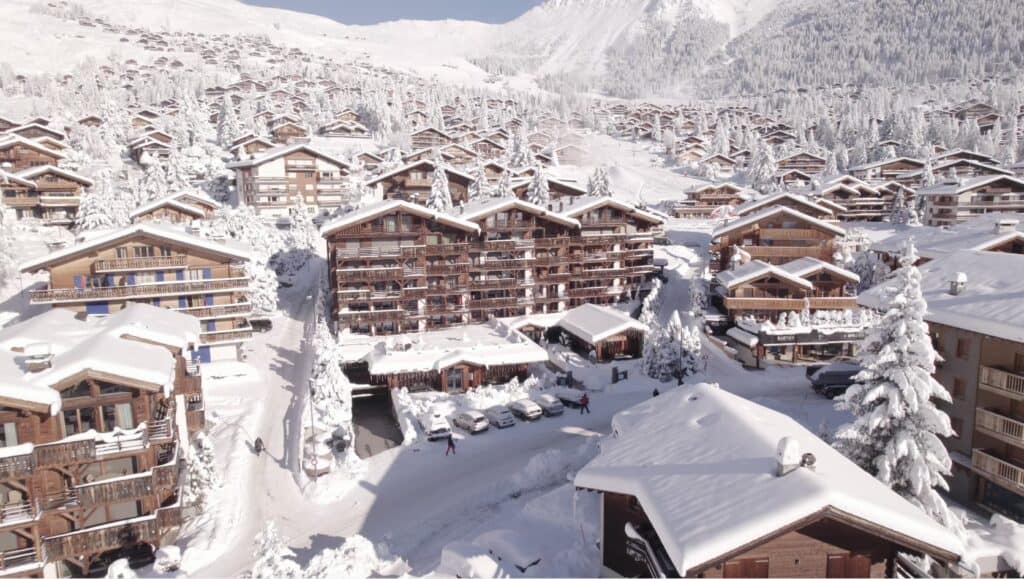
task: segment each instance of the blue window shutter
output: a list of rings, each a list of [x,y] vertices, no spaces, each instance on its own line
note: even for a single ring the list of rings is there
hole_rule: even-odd
[[[107,274],[105,277],[104,286],[107,287],[112,287],[116,284],[114,282],[114,278],[113,274]]]
[[[183,308],[187,307],[187,302],[186,297],[182,296],[178,296],[178,307]]]
[[[86,314],[105,314],[109,313],[109,304],[106,302],[94,302],[86,305]]]
[[[135,274],[130,272],[127,276],[127,285],[131,286],[136,284],[135,283]]]
[[[83,277],[79,275],[75,275],[73,279],[73,283],[75,288],[78,289],[82,289],[83,287]]]
[[[206,294],[204,297],[204,305],[209,306],[215,305],[214,304],[214,296],[211,294]]]
[[[155,274],[156,281],[159,282],[163,282],[164,280],[164,272],[162,271],[157,271]]]
[[[185,280],[185,274],[184,270],[178,270],[176,273],[176,280],[181,281]]]
[[[211,360],[211,354],[209,346],[200,346],[198,353],[198,358],[199,362],[204,363],[209,363]]]
[[[203,271],[203,279],[212,279],[212,269],[210,268],[205,268],[201,271]]]
[[[214,320],[208,320],[206,323],[206,330],[210,332],[215,331],[217,330],[216,325],[216,321]]]

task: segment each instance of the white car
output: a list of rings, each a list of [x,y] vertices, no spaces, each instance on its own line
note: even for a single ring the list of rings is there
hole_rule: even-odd
[[[543,410],[539,405],[530,399],[525,398],[512,402],[509,406],[509,410],[517,417],[523,420],[538,420],[543,414]]]
[[[447,419],[442,414],[434,412],[421,416],[419,420],[422,428],[428,440],[436,440],[446,438],[451,435],[451,429]]]
[[[489,428],[489,422],[483,413],[475,410],[470,410],[457,414],[453,420],[455,426],[474,434],[485,431]]]
[[[555,416],[563,414],[564,410],[564,407],[561,401],[555,396],[551,394],[541,394],[535,399],[536,404],[540,406],[543,412],[547,416]]]
[[[484,414],[490,424],[498,428],[505,428],[515,425],[514,417],[507,407],[499,405],[496,405],[485,410]]]
[[[558,388],[551,391],[558,399],[562,402],[564,406],[571,408],[578,408],[582,405],[581,401],[585,391],[571,388]]]

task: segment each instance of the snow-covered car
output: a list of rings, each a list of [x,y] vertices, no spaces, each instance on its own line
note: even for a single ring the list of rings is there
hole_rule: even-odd
[[[564,410],[564,406],[560,400],[554,395],[545,393],[538,396],[535,401],[539,405],[546,416],[555,416],[563,414]]]
[[[505,428],[516,425],[514,417],[507,407],[501,405],[497,405],[489,408],[484,411],[484,414],[490,424],[498,428]]]
[[[489,428],[489,422],[483,413],[475,410],[470,410],[457,414],[453,420],[455,426],[473,434],[485,431]]]
[[[541,563],[544,545],[541,538],[536,535],[530,535],[518,530],[506,529],[497,529],[481,534],[473,540],[474,544],[482,547],[504,567],[510,571],[514,568],[521,573],[527,573],[527,571]],[[538,569],[532,569],[531,574],[537,573]],[[543,572],[538,576],[544,576]]]
[[[525,398],[512,402],[509,406],[509,410],[517,417],[523,420],[538,420],[543,414],[543,410],[539,405],[530,399]]]
[[[419,417],[420,424],[428,440],[436,440],[446,438],[451,434],[451,429],[447,419],[441,413],[433,412]]]
[[[810,374],[809,378],[814,391],[830,399],[834,398],[844,393],[854,382],[854,377],[861,371],[861,367],[855,364],[847,362],[836,362],[822,367]]]
[[[582,405],[581,400],[585,391],[571,388],[559,388],[552,391],[552,394],[556,396],[561,401],[564,406],[571,408],[578,408]]]

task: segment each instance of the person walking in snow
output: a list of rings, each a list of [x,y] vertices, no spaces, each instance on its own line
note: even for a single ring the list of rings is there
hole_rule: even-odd
[[[660,395],[660,393],[658,389],[656,388],[653,390],[652,397],[656,397]]]
[[[449,434],[447,438],[447,447],[445,455],[448,456],[450,452],[452,455],[456,454],[456,447],[454,441],[453,435]]]
[[[264,444],[261,437],[256,437],[254,444],[254,450],[259,457],[264,449]]]
[[[583,395],[580,399],[580,412],[581,416],[585,411],[588,415],[590,413],[589,404],[589,397],[587,394],[583,394]]]

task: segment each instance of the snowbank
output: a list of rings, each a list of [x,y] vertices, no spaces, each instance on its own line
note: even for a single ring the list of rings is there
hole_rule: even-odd
[[[414,444],[419,438],[419,432],[417,426],[419,411],[419,405],[414,401],[407,388],[393,389],[391,398],[398,423],[403,435],[403,445],[408,446]]]
[[[1007,565],[1018,573],[1024,573],[1024,526],[998,514],[993,514],[987,525],[980,521],[972,518],[967,527],[967,556],[976,563],[981,574],[987,576],[1008,571]]]

